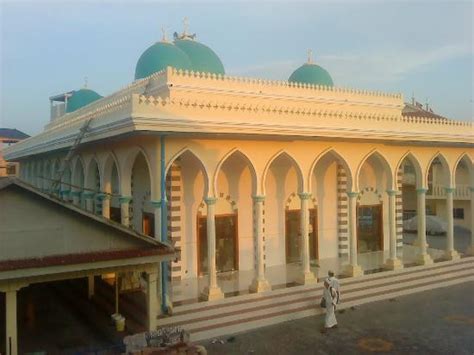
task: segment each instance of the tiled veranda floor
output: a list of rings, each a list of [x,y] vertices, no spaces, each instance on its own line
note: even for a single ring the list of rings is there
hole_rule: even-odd
[[[173,283],[172,288],[173,293],[172,297],[174,306],[182,304],[194,303],[199,301],[199,296],[208,283],[207,275],[196,278],[190,278],[177,282]],[[226,297],[230,297],[248,293],[249,287],[254,277],[254,270],[237,271],[222,273],[218,274],[218,283]],[[301,268],[299,263],[267,267],[265,272],[266,277],[273,289],[295,286],[295,281]],[[334,258],[330,259],[313,260],[311,264],[311,270],[319,279],[327,276],[328,270],[332,270],[337,274],[341,274],[344,266],[348,263],[347,258]],[[384,252],[375,252],[360,254],[358,256],[358,262],[366,274],[383,271],[383,266],[385,261],[389,256],[389,251]],[[419,253],[419,247],[404,243],[402,255],[403,264],[407,267],[415,265],[417,256]],[[444,259],[444,251],[439,249],[428,248],[428,252],[435,261]]]

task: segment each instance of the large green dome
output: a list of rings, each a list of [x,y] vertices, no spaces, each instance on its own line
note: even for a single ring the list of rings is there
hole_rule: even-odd
[[[185,38],[183,39],[175,39],[174,44],[187,54],[191,62],[192,70],[201,72],[205,72],[219,74],[225,74],[225,70],[223,65],[221,61],[214,51],[205,45],[196,41],[192,39]]]
[[[294,71],[291,75],[288,80],[290,82],[295,82],[316,85],[330,86],[334,86],[333,80],[328,72],[323,68],[318,65],[311,63],[306,63]]]
[[[74,91],[72,95],[68,100],[67,104],[66,113],[69,113],[77,110],[103,97],[94,91],[89,89],[84,88],[77,91]]]
[[[135,73],[135,80],[143,78],[162,70],[169,66],[177,69],[190,70],[192,69],[191,62],[186,53],[176,46],[171,43],[165,42],[157,42],[146,50],[140,57],[137,63]]]

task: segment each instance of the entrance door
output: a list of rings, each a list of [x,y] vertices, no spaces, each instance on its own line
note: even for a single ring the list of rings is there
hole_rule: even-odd
[[[238,237],[238,221],[237,214],[230,214],[228,215],[218,215],[215,217],[216,233],[216,266],[217,272],[233,271],[238,269],[238,247],[237,243]],[[207,240],[207,221],[206,217],[198,217],[198,274],[204,274],[208,273]]]
[[[382,211],[382,205],[359,206],[357,210],[357,217],[358,237],[357,244],[359,253],[378,251],[383,250],[383,235],[382,220],[383,216]]]
[[[300,210],[286,210],[285,226],[286,232],[285,236],[286,242],[286,263],[292,263],[301,261],[302,244],[302,240],[300,231],[301,227]],[[318,246],[317,223],[317,209],[309,209],[309,237],[310,259],[318,259]]]
[[[154,229],[154,215],[153,213],[143,212],[142,227],[142,233],[151,237],[154,237],[155,234]]]

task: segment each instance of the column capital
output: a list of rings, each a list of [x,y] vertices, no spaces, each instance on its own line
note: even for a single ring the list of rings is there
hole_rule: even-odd
[[[265,200],[265,195],[256,195],[252,196],[252,198],[254,201],[255,202],[264,202]]]
[[[445,187],[445,192],[448,193],[452,193],[457,189],[454,187]]]
[[[161,208],[162,206],[162,201],[160,200],[154,200],[150,201],[151,205],[155,208]]]
[[[132,200],[132,196],[123,196],[119,197],[119,200],[120,204],[124,203],[128,203]]]
[[[83,193],[83,197],[87,199],[88,198],[93,198],[95,194],[95,193],[91,191],[86,191],[84,192]]]
[[[97,198],[101,201],[107,200],[111,199],[111,195],[106,193],[99,193],[98,195],[97,193]]]
[[[416,190],[417,194],[421,195],[422,194],[427,194],[425,193],[429,190],[426,188],[417,188]]]
[[[388,189],[387,191],[386,189],[387,194],[390,196],[395,196],[400,192],[397,190]]]
[[[300,192],[302,193],[298,193],[298,197],[299,196],[301,200],[307,200],[311,198],[312,194],[309,192]]]
[[[216,204],[217,200],[217,198],[213,197],[207,197],[205,198],[204,199],[205,202],[207,206],[212,205]]]
[[[358,197],[360,193],[356,191],[350,191],[352,192],[347,192],[348,197],[350,198],[354,198]]]

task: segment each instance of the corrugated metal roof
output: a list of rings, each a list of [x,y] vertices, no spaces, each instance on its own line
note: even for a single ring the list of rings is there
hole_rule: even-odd
[[[16,129],[4,128],[0,128],[0,137],[2,138],[6,138],[20,140],[25,139],[30,137],[30,136]]]

